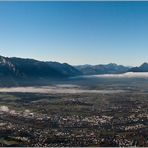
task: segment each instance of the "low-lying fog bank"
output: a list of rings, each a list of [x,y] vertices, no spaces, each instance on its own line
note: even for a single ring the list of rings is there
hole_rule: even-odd
[[[72,94],[79,93],[101,93],[105,94],[116,93],[126,92],[123,90],[94,90],[84,89],[78,86],[74,85],[58,85],[54,86],[49,86],[33,87],[18,87],[0,88],[0,92],[15,92],[30,93],[49,93],[49,94],[64,93]]]
[[[126,72],[128,73],[118,74],[107,74],[93,75],[87,75],[81,76],[73,77],[70,79],[81,78],[148,78],[148,72]]]

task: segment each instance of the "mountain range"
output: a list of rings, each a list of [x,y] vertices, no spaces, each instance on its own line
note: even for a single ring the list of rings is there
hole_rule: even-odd
[[[81,73],[81,72],[72,66],[66,63],[60,64],[62,63],[54,62],[47,62],[39,61],[32,59],[26,59],[13,57],[11,58],[0,56],[0,76],[11,76],[21,78],[33,77],[34,78],[42,78],[40,77],[47,78],[65,78],[71,76],[80,75]]]
[[[111,64],[105,64],[107,65],[102,64],[98,65],[85,65],[75,66],[75,68],[76,68],[85,75],[90,75],[105,74],[115,74],[124,73],[128,71],[129,69],[130,71],[130,67],[125,66],[121,65],[118,65],[114,63],[109,63]]]
[[[81,75],[87,75],[108,74],[116,74],[128,72],[148,72],[148,63],[143,63],[141,66],[137,67],[131,67],[120,65],[119,65],[112,63],[104,65],[103,64],[97,65],[83,65],[73,66],[66,63],[53,62],[45,61],[40,61],[32,59],[18,58],[14,57],[8,58],[9,57],[0,56],[0,86],[2,85],[15,83],[18,84],[23,81],[25,83],[27,83],[27,81],[30,81],[30,83],[36,82],[38,81],[39,85],[41,82],[45,82],[49,83],[51,79],[52,80],[66,79],[70,77]]]
[[[131,72],[148,72],[148,63],[144,62],[146,63],[144,63],[138,67],[134,67],[129,70]]]
[[[62,63],[54,62],[48,62],[40,61],[32,59],[17,58],[15,57],[10,58],[6,57],[0,56],[0,86],[5,86],[24,85],[32,84],[37,85],[44,85],[45,83],[49,84],[51,81],[56,80],[66,79],[69,77],[73,76],[82,75],[82,73],[78,70],[72,66],[66,63],[60,64]]]

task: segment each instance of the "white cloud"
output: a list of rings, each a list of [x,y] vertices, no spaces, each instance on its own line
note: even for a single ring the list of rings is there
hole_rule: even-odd
[[[126,72],[128,73],[118,74],[108,74],[96,75],[82,76],[84,78],[148,78],[148,72]]]

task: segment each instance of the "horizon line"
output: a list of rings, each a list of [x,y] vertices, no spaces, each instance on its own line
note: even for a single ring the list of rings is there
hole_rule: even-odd
[[[120,64],[117,62],[112,62],[104,63],[106,62],[102,63],[95,63],[97,64],[87,63],[74,64],[64,61],[66,62],[62,62],[57,60],[45,60],[38,58],[33,57],[29,57],[15,56],[7,56],[3,55],[5,56],[1,55],[0,56],[0,57],[9,58],[15,58],[26,59],[35,60],[43,62],[55,62],[63,64],[65,63],[73,66],[77,66],[90,65],[90,66],[103,65],[113,64],[129,67],[139,67],[136,65],[129,65],[121,64],[120,62]],[[139,64],[139,66],[145,63],[148,63],[148,62],[141,62],[143,63]]]

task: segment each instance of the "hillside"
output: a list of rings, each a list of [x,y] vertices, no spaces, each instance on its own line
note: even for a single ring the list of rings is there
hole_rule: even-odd
[[[45,80],[64,79],[69,78],[67,77],[81,75],[81,72],[80,72],[75,68],[68,64],[64,63],[63,64],[56,62],[45,62],[32,59],[26,59],[13,57],[11,58],[0,56],[0,85],[12,83],[17,83],[21,81],[36,81],[36,82],[40,80],[40,82]]]

